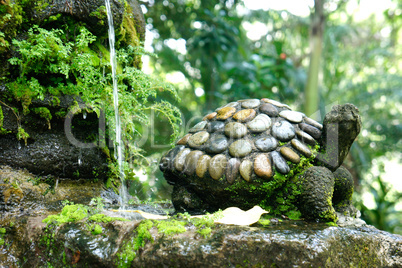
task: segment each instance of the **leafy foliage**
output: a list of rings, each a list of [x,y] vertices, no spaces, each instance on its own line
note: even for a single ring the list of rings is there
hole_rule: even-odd
[[[30,112],[29,105],[34,98],[43,100],[48,95],[57,96],[65,94],[77,96],[85,103],[85,107],[75,107],[77,112],[83,109],[89,112],[95,112],[99,117],[101,109],[105,112],[109,130],[114,131],[114,116],[110,64],[108,60],[108,52],[101,45],[98,39],[82,25],[79,29],[79,34],[72,40],[68,36],[67,32],[60,29],[47,30],[36,26],[29,29],[27,40],[13,40],[13,44],[19,53],[19,57],[14,57],[9,60],[11,64],[16,65],[20,68],[19,77],[14,81],[7,84],[12,93],[14,98],[22,103],[24,115]],[[179,134],[180,111],[168,102],[163,100],[156,101],[159,94],[164,91],[168,92],[176,100],[180,99],[174,87],[158,79],[152,78],[133,66],[136,57],[145,53],[142,48],[129,46],[117,51],[118,71],[117,75],[120,104],[120,116],[124,127],[122,136],[126,149],[126,159],[143,159],[141,150],[135,143],[140,137],[142,132],[137,129],[149,123],[148,118],[151,110],[163,114],[167,119],[173,132],[172,140]],[[51,113],[46,108],[42,107],[33,111],[47,120],[50,128]],[[18,135],[25,140],[30,136],[22,128]]]

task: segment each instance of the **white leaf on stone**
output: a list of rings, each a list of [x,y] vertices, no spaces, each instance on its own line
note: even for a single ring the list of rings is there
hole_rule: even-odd
[[[261,215],[269,212],[263,209],[259,206],[254,206],[253,208],[246,211],[240,209],[236,207],[230,207],[224,210],[219,214],[219,218],[214,219],[214,223],[233,225],[247,226],[256,223],[260,219]],[[164,220],[169,218],[168,216],[153,214],[145,212],[138,210],[112,210],[118,212],[134,212],[139,214],[146,219],[157,220]],[[191,216],[191,218],[214,217],[214,214],[207,215],[203,215]]]
[[[216,223],[235,225],[250,225],[256,223],[260,218],[262,214],[268,213],[268,211],[266,211],[260,207],[259,206],[255,206],[251,209],[246,211],[241,210],[240,208],[234,207],[230,207],[222,211],[222,215],[224,216],[220,218],[213,221]]]

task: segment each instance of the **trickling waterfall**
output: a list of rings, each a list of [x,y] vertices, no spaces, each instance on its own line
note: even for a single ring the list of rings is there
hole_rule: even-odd
[[[116,76],[116,66],[117,64],[115,52],[115,37],[113,21],[113,15],[111,9],[109,0],[105,0],[105,2],[107,13],[109,30],[108,33],[109,37],[110,57],[110,62],[112,70],[113,90],[114,103],[115,123],[115,134],[114,155],[118,162],[119,171],[119,175],[121,180],[120,195],[120,205],[122,209],[125,209],[128,199],[127,189],[125,185],[125,176],[123,168],[123,146],[121,138],[121,122],[120,120],[119,109],[118,90]]]

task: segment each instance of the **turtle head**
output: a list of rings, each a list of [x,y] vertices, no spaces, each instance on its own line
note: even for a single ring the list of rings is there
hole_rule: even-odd
[[[337,105],[333,106],[331,111],[325,116],[323,124],[323,130],[321,143],[324,149],[323,153],[318,154],[317,158],[321,163],[332,171],[336,170],[343,162],[347,155],[352,144],[360,132],[361,128],[361,121],[358,109],[352,104],[345,104],[343,105]]]

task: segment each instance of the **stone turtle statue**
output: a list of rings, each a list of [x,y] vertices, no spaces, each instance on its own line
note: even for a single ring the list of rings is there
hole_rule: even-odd
[[[296,111],[292,111],[288,105],[269,99],[248,99],[230,103],[205,116],[203,120],[190,129],[188,133],[177,142],[175,147],[169,151],[161,158],[160,167],[168,183],[174,185],[172,200],[177,211],[188,211],[192,213],[201,213],[234,206],[244,209],[249,209],[255,205],[259,205],[274,214],[288,214],[300,211],[303,218],[312,220],[337,221],[336,211],[353,216],[357,213],[351,202],[353,191],[353,178],[346,168],[340,167],[361,128],[361,122],[358,110],[353,104],[337,105],[325,116],[323,125]]]

